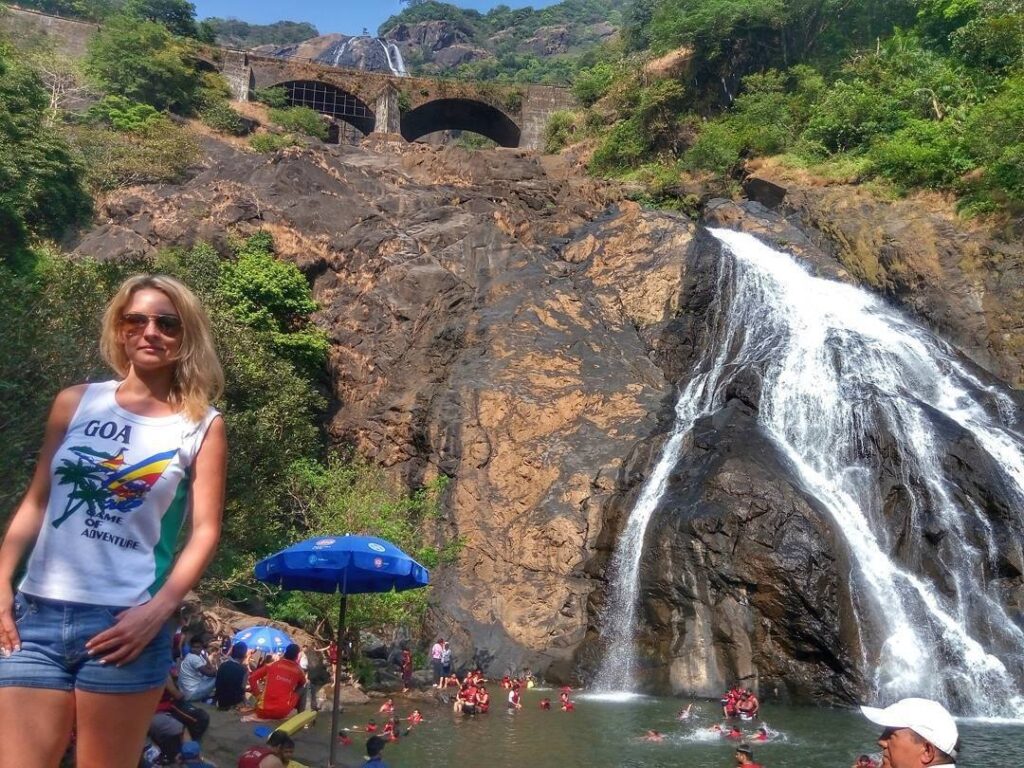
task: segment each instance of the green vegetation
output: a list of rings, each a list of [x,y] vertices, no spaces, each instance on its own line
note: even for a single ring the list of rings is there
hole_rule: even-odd
[[[250,132],[250,127],[239,113],[234,110],[226,101],[216,101],[199,111],[202,122],[217,131],[235,136],[244,136]]]
[[[181,277],[200,295],[211,314],[227,382],[226,394],[217,405],[224,415],[230,444],[225,530],[218,556],[201,588],[239,601],[257,595],[266,601],[274,617],[299,621],[311,629],[335,614],[336,602],[323,596],[272,592],[252,580],[252,566],[260,557],[307,536],[348,532],[381,535],[398,543],[430,566],[452,557],[460,543],[431,545],[443,479],[411,493],[359,458],[329,451],[320,425],[327,407],[321,388],[326,355],[325,335],[310,322],[316,307],[305,279],[294,265],[276,260],[270,235],[261,232],[237,243],[226,259],[207,245],[164,253],[153,260],[112,263],[67,259],[55,253],[37,250],[35,262],[19,271],[0,265],[0,298],[7,321],[0,331],[0,420],[6,439],[0,443],[0,469],[6,481],[0,491],[0,518],[10,514],[27,484],[50,402],[60,387],[110,376],[98,353],[98,321],[105,302],[126,274],[156,270]],[[380,627],[393,622],[417,623],[425,607],[426,593],[354,600],[350,620],[354,626]]]
[[[784,161],[812,169],[845,169],[851,179],[882,179],[899,191],[930,187],[959,195],[965,211],[1024,211],[1024,2],[975,0],[635,0],[624,12],[623,44],[620,49],[608,49],[575,76],[574,91],[585,108],[572,115],[556,115],[547,131],[550,150],[586,137],[596,144],[590,167],[595,173],[649,179],[652,199],[663,199],[665,174],[712,172],[726,181],[742,173],[744,162],[755,156],[782,155]],[[644,73],[645,61],[679,47],[693,52],[688,66],[676,72]]]
[[[231,48],[246,49],[268,44],[283,45],[298,43],[319,35],[317,28],[308,22],[279,21],[268,25],[250,24],[237,19],[212,17],[204,20],[204,24],[210,29],[218,45]]]
[[[57,236],[66,228],[85,219],[91,211],[91,203],[83,184],[85,169],[80,161],[74,157],[66,141],[53,131],[49,98],[38,76],[19,62],[10,49],[0,45],[0,251],[6,259],[15,259],[31,238]]]
[[[273,108],[269,109],[269,117],[271,121],[286,130],[301,133],[322,140],[326,140],[328,136],[328,126],[324,118],[316,111],[308,107]]]
[[[194,106],[199,94],[200,80],[196,71],[190,64],[192,53],[191,47],[186,41],[175,37],[161,24],[125,16],[117,16],[109,19],[91,41],[85,65],[86,72],[95,86],[105,93],[122,96],[133,101],[148,104],[161,111],[168,110],[188,113]]]
[[[258,133],[252,136],[249,142],[252,149],[260,153],[271,153],[289,147],[298,145],[299,141],[293,136],[289,134]]]
[[[253,90],[253,99],[274,108],[283,108],[288,106],[288,92],[282,85]]]

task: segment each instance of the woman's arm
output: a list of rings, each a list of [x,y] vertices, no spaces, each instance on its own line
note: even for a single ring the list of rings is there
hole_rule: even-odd
[[[194,462],[191,484],[192,520],[191,534],[164,585],[150,601],[122,612],[113,626],[92,638],[86,645],[90,654],[101,657],[101,662],[120,666],[135,659],[178,608],[187,593],[198,581],[215,554],[220,535],[225,491],[227,449],[226,432],[222,418],[218,417],[210,425]]]
[[[60,392],[55,399],[46,423],[43,441],[33,476],[26,494],[12,517],[0,548],[0,651],[7,655],[20,649],[20,642],[13,616],[13,576],[20,562],[33,545],[43,523],[50,492],[50,466],[77,409],[87,385],[83,384],[68,388]]]

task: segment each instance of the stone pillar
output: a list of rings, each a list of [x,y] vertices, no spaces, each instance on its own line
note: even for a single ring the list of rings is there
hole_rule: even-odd
[[[577,108],[578,104],[569,89],[549,86],[528,86],[522,107],[520,148],[541,149],[543,145],[544,130],[551,115],[558,111]]]
[[[221,73],[227,81],[235,100],[244,102],[249,101],[251,90],[253,86],[253,72],[248,60],[246,52],[227,50],[223,53],[222,69]]]
[[[401,134],[401,119],[398,94],[397,88],[389,82],[378,97],[376,107],[374,132],[380,134]]]

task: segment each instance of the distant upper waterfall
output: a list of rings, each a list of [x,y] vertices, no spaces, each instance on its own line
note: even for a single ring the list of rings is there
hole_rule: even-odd
[[[869,627],[862,669],[880,699],[919,694],[948,702],[963,713],[1024,718],[1021,684],[1024,633],[1007,615],[998,596],[986,589],[986,573],[997,573],[999,547],[976,489],[960,487],[946,457],[944,429],[956,429],[969,437],[997,474],[999,490],[1017,510],[1024,507],[1024,444],[1014,403],[1005,393],[978,380],[952,348],[869,293],[849,285],[814,277],[790,256],[772,249],[748,234],[710,230],[723,246],[718,289],[719,303],[711,318],[710,340],[678,398],[673,429],[632,510],[612,560],[611,592],[603,630],[608,649],[596,683],[606,689],[632,689],[636,664],[633,638],[639,598],[639,568],[649,521],[663,497],[671,470],[685,455],[686,437],[697,419],[723,408],[728,387],[743,371],[757,370],[763,378],[757,424],[790,462],[796,483],[817,501],[851,555],[854,603],[859,623]],[[924,513],[941,524],[945,555],[932,552],[946,578],[940,591],[928,576],[898,562],[896,537],[889,529],[876,472],[882,460],[868,446],[882,433],[898,448],[901,489],[908,500],[911,537],[921,538]],[[1022,546],[1018,540],[1000,546]]]
[[[394,43],[390,43],[382,39],[377,39],[383,49],[390,69],[393,75],[400,76],[408,76],[400,50]]]

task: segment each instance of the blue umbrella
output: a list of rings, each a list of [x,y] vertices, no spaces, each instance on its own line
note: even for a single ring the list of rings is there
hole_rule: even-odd
[[[232,644],[244,642],[249,649],[259,650],[272,653],[285,651],[286,647],[294,642],[291,637],[284,632],[274,627],[268,626],[254,626],[239,631],[232,637]]]
[[[295,544],[260,561],[254,568],[257,580],[291,590],[310,591],[329,593],[340,592],[339,616],[337,634],[339,648],[345,623],[348,594],[375,593],[407,590],[427,586],[430,580],[427,570],[392,543],[379,538],[346,534],[342,536],[315,537]],[[336,665],[335,674],[329,767],[335,766],[340,695],[340,665]]]

